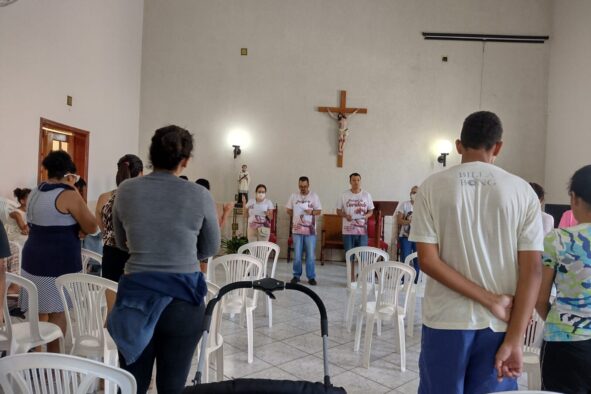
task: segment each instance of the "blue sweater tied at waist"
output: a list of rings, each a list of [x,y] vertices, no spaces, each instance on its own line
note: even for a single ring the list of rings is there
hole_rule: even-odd
[[[116,302],[107,322],[107,328],[117,347],[128,365],[136,361],[149,343],[154,333],[155,327],[163,311],[174,298],[198,305],[202,303],[207,293],[207,286],[202,272],[187,273],[141,272],[123,275],[119,282]]]

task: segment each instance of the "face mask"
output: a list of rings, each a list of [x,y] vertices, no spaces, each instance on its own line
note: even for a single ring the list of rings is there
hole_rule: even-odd
[[[410,195],[410,199],[413,203],[415,200],[416,193],[411,193]]]
[[[264,199],[266,194],[264,193],[259,193],[261,192],[257,193],[257,198],[261,200]]]

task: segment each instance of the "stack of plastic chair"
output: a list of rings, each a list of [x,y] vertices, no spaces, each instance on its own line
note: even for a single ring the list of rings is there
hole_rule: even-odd
[[[55,340],[59,340],[60,352],[64,353],[64,340],[62,331],[58,326],[52,323],[39,321],[38,302],[38,292],[34,283],[27,279],[12,273],[6,273],[6,290],[12,284],[16,284],[26,291],[28,296],[27,319],[23,322],[13,323],[9,314],[8,303],[5,302],[3,308],[4,318],[4,322],[0,324],[0,351],[5,351],[10,355],[21,353],[25,353],[34,348],[41,345],[47,344]]]
[[[82,248],[84,249],[81,249],[82,259],[82,265],[83,269],[82,272],[87,273],[91,272],[90,271],[91,267],[93,261],[99,264],[100,265],[102,265],[102,255],[96,252],[86,249]]]
[[[428,277],[423,271],[419,271],[417,283],[413,285],[411,296],[409,302],[407,318],[407,333],[411,338],[414,334],[414,323],[416,318],[415,313],[416,308],[417,298],[424,298],[425,288],[426,281]],[[416,251],[405,258],[404,264],[412,268],[411,262],[418,256]]]
[[[375,291],[375,278],[371,276],[364,277],[360,274],[355,279],[352,279],[352,272],[353,266],[352,258],[356,261],[359,274],[366,266],[376,263],[379,261],[388,261],[389,257],[388,253],[380,249],[372,247],[356,247],[347,251],[345,256],[346,266],[348,301],[345,316],[346,329],[350,332],[353,318],[353,314],[356,296],[358,295],[363,282],[367,282],[367,291]]]
[[[205,369],[203,375],[203,383],[209,383],[209,358],[211,354],[215,353],[215,360],[217,380],[221,382],[224,378],[223,349],[223,338],[221,334],[222,318],[222,312],[221,305],[216,305],[212,315],[210,326],[209,336],[207,338],[207,345],[205,349]],[[217,295],[219,291],[219,286],[207,281],[208,293],[205,301],[208,302]],[[201,340],[197,346],[197,351],[201,350]]]
[[[221,287],[228,284],[240,281],[253,281],[263,278],[263,264],[255,257],[243,254],[230,254],[215,258],[209,263],[208,272],[209,281]],[[242,322],[246,317],[246,323],[248,347],[248,363],[253,363],[253,339],[254,333],[253,312],[256,307],[256,299],[253,297],[249,297],[246,289],[239,289],[231,292],[222,302],[222,309],[223,313],[228,313],[232,315],[240,313]],[[217,280],[216,281],[220,267],[223,272],[223,279]]]
[[[97,386],[97,380],[102,379],[121,390],[121,394],[135,394],[137,389],[135,378],[127,371],[95,361],[68,355],[48,353],[26,353],[7,357],[0,359],[0,392],[7,394],[52,394],[56,393],[73,394],[85,394],[91,391],[91,388]]]
[[[366,266],[361,273],[361,277],[377,277],[378,284],[376,300],[369,300],[371,293],[368,289],[368,281],[361,282],[361,293],[362,299],[358,311],[355,338],[354,351],[359,351],[363,318],[365,318],[365,337],[363,361],[363,367],[369,368],[373,328],[376,321],[393,321],[397,338],[396,343],[401,355],[401,371],[406,371],[405,334],[404,321],[411,292],[411,286],[406,286],[401,282],[412,283],[416,274],[414,269],[398,262],[379,262]]]
[[[238,250],[238,254],[247,254],[258,258],[263,264],[263,277],[268,277],[275,278],[275,271],[280,251],[280,247],[274,243],[262,241],[255,241],[241,246]],[[272,328],[272,299],[267,296],[266,310],[268,318],[268,327]],[[272,252],[274,256],[270,275],[267,274],[268,262]],[[257,302],[258,292],[255,291],[253,295],[255,302]]]
[[[541,387],[540,352],[543,339],[544,322],[537,312],[534,311],[530,322],[525,332],[523,354],[523,371],[527,373],[528,388],[532,390],[539,390]]]
[[[105,326],[107,315],[105,292],[108,290],[117,292],[117,283],[102,277],[80,273],[62,275],[57,278],[56,282],[62,301],[66,305],[70,304],[72,309],[64,308],[68,327],[67,334],[72,345],[69,353],[78,356],[102,359],[104,363],[114,366],[118,366],[118,352],[115,344]],[[106,385],[104,390],[107,394],[116,392],[113,387]]]

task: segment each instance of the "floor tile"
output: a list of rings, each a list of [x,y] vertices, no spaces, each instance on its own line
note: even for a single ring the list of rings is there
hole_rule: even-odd
[[[332,379],[332,383],[336,386],[345,388],[348,394],[352,394],[385,393],[391,390],[389,388],[379,384],[369,379],[367,379],[350,371],[348,371],[341,374],[337,375]]]

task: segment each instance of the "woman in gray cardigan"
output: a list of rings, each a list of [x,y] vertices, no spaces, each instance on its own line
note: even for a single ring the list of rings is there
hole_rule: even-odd
[[[138,394],[148,391],[154,360],[157,364],[156,382],[158,393],[180,393],[186,381],[195,349],[201,335],[201,324],[204,312],[203,300],[207,290],[205,280],[199,269],[198,261],[206,259],[216,253],[220,245],[220,236],[214,200],[204,187],[178,178],[190,159],[193,148],[193,137],[188,131],[177,126],[168,126],[155,131],[150,148],[150,158],[154,171],[149,175],[126,180],[119,186],[113,207],[113,223],[117,246],[127,250],[130,256],[125,266],[125,273],[120,279],[116,303],[108,323],[109,330],[119,349],[121,366],[134,375],[138,384]]]

